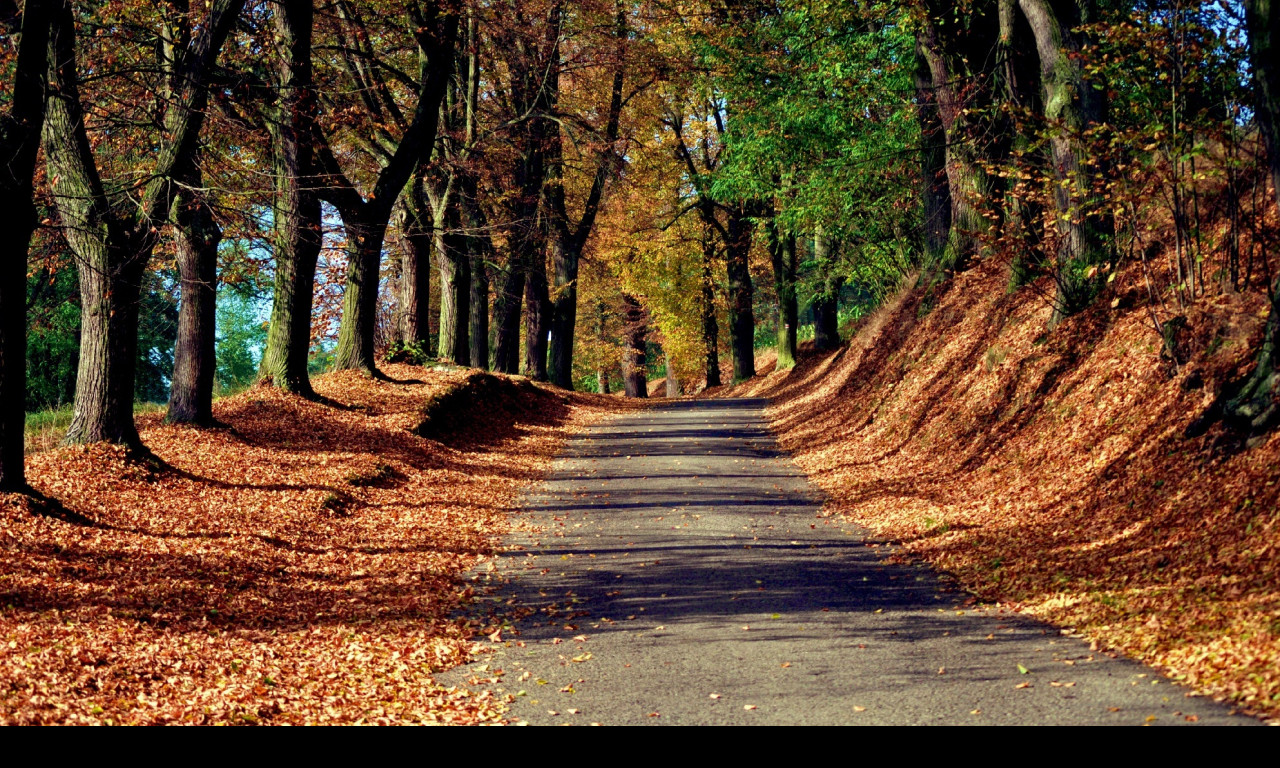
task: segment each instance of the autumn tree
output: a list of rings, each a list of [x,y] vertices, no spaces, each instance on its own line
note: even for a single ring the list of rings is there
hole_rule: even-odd
[[[77,19],[69,4],[55,10],[49,45],[49,77],[43,143],[54,197],[65,237],[81,264],[79,274],[82,309],[80,359],[73,419],[66,438],[70,442],[110,441],[138,445],[133,413],[139,301],[143,275],[164,223],[179,196],[179,180],[189,175],[208,98],[208,78],[244,0],[216,0],[205,14],[175,68],[176,89],[163,110],[163,132],[152,140],[157,148],[150,168],[122,167],[114,156],[105,176],[89,132],[100,127],[88,125],[78,58]]]
[[[614,52],[607,67],[613,69],[602,131],[597,128],[599,148],[595,153],[594,168],[589,190],[576,219],[570,215],[566,197],[565,172],[565,127],[569,121],[561,119],[549,137],[544,203],[549,232],[548,244],[554,277],[549,328],[549,356],[548,374],[551,382],[566,389],[573,389],[572,362],[578,307],[578,271],[583,249],[593,229],[605,186],[617,170],[620,161],[615,146],[619,137],[619,124],[623,105],[626,58],[625,46],[628,34],[626,6],[618,2],[614,14]],[[561,89],[558,82],[554,90],[552,109],[558,109]],[[563,78],[564,64],[556,65],[556,78]]]
[[[333,32],[341,52],[337,63],[359,96],[360,120],[353,126],[336,125],[329,131],[317,124],[313,130],[320,196],[334,206],[342,216],[347,248],[347,268],[342,318],[334,364],[338,368],[375,372],[374,347],[381,259],[385,236],[395,201],[434,142],[440,107],[453,67],[453,54],[459,20],[459,9],[447,4],[410,2],[405,8],[405,23],[416,43],[419,71],[408,115],[401,107],[379,67],[367,22],[353,2],[337,2],[332,20]],[[368,172],[368,179],[359,184],[340,161],[329,133],[349,140],[353,149],[374,162],[377,170]],[[332,97],[338,91],[326,89],[321,95],[332,113],[337,106]]]
[[[494,331],[493,364],[496,371],[513,374],[519,372],[521,306],[525,304],[526,344],[526,373],[536,378],[546,379],[546,325],[549,313],[545,253],[545,235],[538,216],[546,170],[546,140],[553,127],[547,118],[554,98],[565,6],[562,0],[541,4],[524,0],[508,0],[495,8],[503,16],[489,30],[498,66],[493,79],[493,97],[501,116],[510,191],[504,198],[502,227],[506,254],[498,280],[493,311]]]
[[[306,364],[311,344],[311,315],[316,267],[321,245],[321,203],[314,184],[318,173],[312,145],[317,108],[312,71],[312,44],[314,17],[312,0],[283,0],[273,18],[273,39],[276,56],[275,87],[277,96],[268,121],[271,132],[275,191],[273,203],[274,289],[269,334],[261,365],[261,379],[280,388],[306,396],[313,394]]]
[[[50,21],[54,13],[62,11],[53,0],[26,0],[21,11],[13,1],[0,4],[0,31],[15,44],[0,51],[0,59],[7,82],[0,83],[10,94],[9,102],[0,114],[0,221],[6,234],[0,253],[0,341],[0,399],[5,404],[0,411],[0,491],[20,491],[26,488],[24,465],[24,436],[26,389],[26,313],[27,257],[31,235],[37,225],[33,183],[45,108],[44,93]]]
[[[1280,65],[1276,62],[1280,51],[1280,16],[1274,13],[1270,0],[1247,0],[1245,6],[1256,93],[1256,114],[1266,143],[1273,193],[1280,208]],[[1277,402],[1277,393],[1280,388],[1280,278],[1276,278],[1271,290],[1269,313],[1253,372],[1230,393],[1225,405],[1225,414],[1231,422],[1254,434],[1262,433],[1280,421],[1280,406]]]

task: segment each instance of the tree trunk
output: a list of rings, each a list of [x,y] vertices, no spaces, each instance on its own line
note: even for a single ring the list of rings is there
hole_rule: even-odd
[[[421,191],[421,178],[415,178],[404,194],[404,202],[398,214],[398,227],[400,231],[402,244],[400,293],[399,300],[401,310],[400,323],[400,338],[403,343],[419,345],[426,354],[432,353],[429,321],[430,307],[430,249],[431,233],[422,218],[423,213],[420,209]]]
[[[647,324],[644,311],[638,300],[630,294],[623,293],[625,336],[626,344],[623,351],[622,367],[625,396],[633,398],[647,398],[646,353]]]
[[[777,369],[782,370],[794,367],[797,356],[798,303],[796,287],[797,258],[796,253],[796,238],[792,233],[780,233],[775,222],[770,220],[767,230],[775,284],[775,291],[778,297],[777,334]]]
[[[749,254],[751,245],[753,225],[744,209],[738,208],[729,211],[726,257],[728,277],[729,301],[730,341],[733,359],[734,383],[755,377],[754,340],[755,323],[753,311],[753,287],[749,270]]]
[[[490,242],[485,230],[483,219],[475,197],[475,184],[463,184],[460,201],[463,223],[467,231],[466,240],[470,270],[469,325],[468,337],[470,342],[469,357],[471,367],[485,369],[489,368],[489,274],[487,262],[490,251]]]
[[[1095,20],[1090,0],[1060,1],[1052,4],[1047,0],[1019,0],[1019,4],[1033,32],[1041,66],[1045,118],[1050,128],[1050,148],[1055,171],[1054,198],[1061,241],[1057,257],[1057,291],[1050,326],[1087,305],[1099,288],[1099,278],[1087,276],[1088,268],[1106,261],[1112,229],[1111,220],[1100,212],[1100,203],[1094,190],[1097,169],[1091,162],[1083,138],[1085,131],[1105,120],[1105,96],[1085,74],[1079,55],[1087,42],[1075,28]]]
[[[1042,273],[1047,264],[1043,249],[1043,232],[1044,210],[1037,197],[1028,188],[1029,182],[1020,178],[1027,164],[1038,162],[1041,152],[1035,145],[1039,138],[1018,122],[1031,114],[1042,114],[1043,107],[1037,93],[1040,80],[1040,68],[1033,35],[1024,15],[1018,13],[1018,0],[999,0],[999,43],[996,56],[1002,63],[998,70],[1000,85],[998,91],[1008,107],[1000,130],[1012,137],[1011,152],[1017,159],[1011,165],[1004,193],[1007,201],[1005,232],[1018,234],[1012,248],[1010,287],[1015,289],[1031,282]]]
[[[682,393],[679,379],[676,375],[672,363],[670,351],[664,350],[665,388],[665,397],[670,398],[679,397]]]
[[[33,202],[33,180],[45,112],[44,85],[48,64],[48,40],[52,0],[26,0],[22,15],[9,102],[0,116],[0,169],[0,229],[6,233],[0,244],[0,492],[26,492],[24,459],[26,391],[27,293],[27,261],[30,239],[38,220]]]
[[[525,287],[525,351],[524,374],[538,381],[547,381],[548,336],[550,323],[550,303],[548,292],[547,276],[544,258],[539,250],[528,263]]]
[[[1256,113],[1267,144],[1274,193],[1280,196],[1280,66],[1276,63],[1280,52],[1280,19],[1273,11],[1270,0],[1247,0],[1245,5],[1256,91]],[[1277,403],[1277,395],[1280,390],[1280,277],[1272,286],[1270,312],[1253,371],[1226,404],[1225,413],[1229,422],[1254,434],[1261,434],[1280,422],[1280,407]]]
[[[145,262],[109,252],[109,244],[97,248],[83,241],[76,250],[85,265],[78,272],[82,305],[78,370],[74,414],[65,439],[69,443],[88,443],[104,441],[139,447],[140,443],[133,418],[134,390],[137,355],[137,331],[140,291]]]
[[[437,216],[433,239],[437,264],[439,269],[441,294],[439,336],[439,357],[454,363],[466,365],[470,360],[469,326],[470,318],[470,265],[465,236],[458,233],[456,200],[441,216]]]
[[[312,88],[311,46],[313,13],[311,0],[286,0],[275,16],[274,34],[279,55],[277,80],[279,91],[273,143],[276,186],[273,214],[273,230],[275,265],[273,303],[267,342],[261,365],[262,381],[306,397],[314,397],[307,366],[311,343],[311,317],[316,266],[321,245],[321,205],[312,187],[315,167],[311,136],[317,107]]]
[[[577,283],[580,254],[572,251],[575,243],[560,243],[556,237],[550,241],[554,274],[555,294],[550,306],[550,357],[548,369],[550,381],[557,386],[568,390],[573,390],[572,361],[577,312]]]
[[[596,299],[596,330],[597,340],[600,346],[601,354],[606,347],[608,342],[606,330],[606,323],[607,317],[604,299]],[[600,357],[597,363],[597,391],[601,394],[610,394],[610,384],[609,367],[605,365],[604,357]]]
[[[495,298],[494,314],[495,324],[495,336],[493,370],[507,374],[515,374],[519,372],[520,322],[526,272],[524,266],[516,260],[516,255],[512,252],[501,281],[501,286]]]
[[[206,427],[213,423],[212,405],[216,363],[216,289],[217,253],[222,234],[209,205],[200,193],[193,191],[203,185],[198,169],[190,179],[190,186],[179,194],[173,218],[177,237],[177,259],[181,289],[178,329],[174,355],[174,369],[166,420],[171,423],[187,423]]]
[[[308,373],[308,362],[311,344],[311,321],[315,275],[321,244],[321,205],[314,192],[306,187],[302,169],[307,167],[307,150],[300,146],[292,127],[282,127],[276,150],[276,164],[284,171],[278,171],[273,231],[275,263],[273,303],[266,348],[261,363],[261,377],[264,382],[305,397],[314,397]]]
[[[844,280],[836,273],[835,257],[833,243],[820,225],[815,230],[813,244],[813,252],[816,269],[820,279],[812,304],[815,326],[814,346],[817,351],[827,351],[839,347],[840,341],[838,330],[838,307],[839,293]]]
[[[989,201],[991,182],[982,164],[990,158],[990,149],[997,139],[989,129],[992,101],[991,76],[979,67],[990,63],[990,53],[998,41],[998,24],[988,8],[976,8],[968,14],[957,13],[953,5],[937,0],[926,0],[923,4],[926,10],[917,32],[917,50],[929,72],[933,98],[945,136],[945,164],[951,213],[948,238],[940,266],[947,269],[961,269],[981,250],[981,239],[994,225],[980,208]]]
[[[348,260],[343,300],[343,310],[333,368],[359,370],[372,375],[376,375],[375,343],[381,255],[387,220],[380,216],[357,214],[347,211],[344,216]]]
[[[915,77],[917,114],[921,130],[921,203],[924,253],[927,264],[942,264],[951,226],[951,197],[947,182],[946,139],[928,59],[922,45],[916,45],[916,68]]]
[[[709,231],[704,231],[700,309],[702,318],[702,325],[705,354],[705,369],[706,387],[717,387],[722,385],[718,348],[719,331],[715,305],[714,258],[714,242]]]

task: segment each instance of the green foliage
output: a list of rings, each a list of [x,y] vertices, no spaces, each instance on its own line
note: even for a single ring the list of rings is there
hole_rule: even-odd
[[[63,264],[46,264],[28,279],[27,348],[27,368],[28,374],[26,407],[27,411],[40,411],[57,408],[73,400],[79,354],[79,333],[80,312],[77,277],[73,261]]]
[[[390,345],[384,355],[384,360],[388,363],[405,363],[420,366],[425,365],[433,360],[426,345],[422,342],[408,342],[401,340],[397,340]]]
[[[919,209],[917,203],[919,126],[913,102],[914,38],[898,5],[881,3],[857,5],[791,0],[779,4],[776,13],[762,14],[743,33],[707,43],[704,50],[725,92],[728,116],[725,161],[711,184],[712,193],[721,201],[772,200],[779,228],[803,236],[819,227],[841,244],[828,263],[811,263],[803,270],[812,278],[801,282],[801,297],[822,294],[845,280],[866,286],[881,296],[918,262]]]
[[[252,295],[229,285],[220,292],[217,308],[216,379],[217,390],[222,394],[228,394],[239,390],[255,381],[262,353],[265,348],[267,333],[263,309]]]
[[[150,273],[142,295],[139,314],[138,358],[134,399],[141,402],[167,402],[173,368],[178,319],[178,282],[175,274],[166,271]]]

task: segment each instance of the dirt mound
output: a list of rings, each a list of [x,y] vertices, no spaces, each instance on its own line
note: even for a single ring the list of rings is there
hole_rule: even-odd
[[[481,371],[471,371],[462,380],[443,390],[432,394],[421,410],[421,421],[413,430],[417,435],[446,443],[462,441],[474,444],[507,438],[527,424],[548,424],[560,419],[567,413],[571,400],[569,396],[537,386],[528,378],[497,375]]]

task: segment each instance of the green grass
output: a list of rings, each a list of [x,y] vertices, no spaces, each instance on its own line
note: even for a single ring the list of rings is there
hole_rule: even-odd
[[[26,455],[56,447],[64,438],[73,416],[73,408],[70,404],[57,408],[27,413],[24,436],[25,450]],[[134,405],[134,416],[162,411],[168,407],[163,403],[139,402]]]

